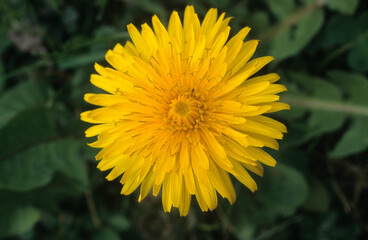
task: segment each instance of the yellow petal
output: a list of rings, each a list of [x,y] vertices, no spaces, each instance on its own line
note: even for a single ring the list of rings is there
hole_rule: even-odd
[[[256,50],[257,47],[259,42],[258,40],[251,40],[244,43],[242,43],[241,49],[237,55],[234,59],[229,66],[229,70],[231,74],[236,74],[249,60],[253,55]]]
[[[93,126],[89,128],[85,131],[85,136],[88,137],[92,137],[101,134],[103,131],[111,129],[115,124],[107,123],[109,124],[101,124]]]
[[[233,185],[229,176],[227,172],[218,167],[217,165],[212,162],[211,163],[210,168],[208,172],[210,181],[211,181],[213,185],[222,197],[228,199],[228,200],[231,204],[235,202],[236,198],[236,194]]]
[[[273,83],[279,80],[280,79],[279,75],[278,75],[274,73],[269,73],[271,74],[268,74],[256,77],[251,78],[247,80],[244,84],[244,86],[245,86],[261,82],[263,82],[267,81],[268,82]]]
[[[242,88],[242,92],[239,97],[240,98],[249,96],[254,95],[261,92],[267,88],[269,87],[270,83],[266,81],[262,82],[261,82],[250,85],[245,86],[247,87]],[[265,95],[265,93],[262,94]]]
[[[147,196],[151,189],[154,181],[154,176],[153,171],[150,171],[143,180],[140,189],[140,193],[139,197],[138,202],[140,202]]]
[[[233,139],[237,142],[244,147],[248,147],[249,144],[247,138],[248,136],[245,134],[237,131],[229,127],[226,127],[223,131],[223,133],[229,137],[229,138]]]
[[[258,162],[256,162],[256,165],[253,165],[242,163],[243,166],[250,171],[258,175],[259,176],[263,177],[264,170],[262,165]]]
[[[191,161],[196,161],[200,162],[200,163],[205,170],[207,170],[209,167],[209,160],[207,154],[204,152],[203,147],[201,143],[199,143],[199,144],[195,146],[193,144],[191,153],[192,157]]]
[[[232,125],[233,128],[239,131],[246,133],[254,133],[258,134],[277,139],[281,139],[284,137],[283,136],[282,132],[272,127],[259,122],[247,119],[247,120],[244,124],[238,125]]]
[[[240,163],[235,160],[232,160],[232,163],[234,167],[234,170],[235,174],[233,174],[235,178],[236,178],[242,183],[246,186],[253,192],[256,190],[257,190],[257,186],[254,180],[253,179],[246,170]]]
[[[248,154],[256,158],[261,162],[265,164],[270,166],[274,166],[276,165],[276,161],[267,153],[261,149],[260,148],[252,147],[248,147],[246,150]]]
[[[207,147],[209,151],[210,155],[211,155],[218,165],[226,169],[227,168],[232,168],[232,164],[231,163],[227,158],[226,153],[223,148],[218,142],[212,134],[206,131],[202,131],[201,137],[202,135],[203,139],[203,142]]]
[[[207,34],[208,34],[215,24],[216,23],[217,15],[217,9],[211,8],[207,13],[202,23],[201,27],[202,33]]]
[[[84,100],[89,103],[100,106],[110,106],[118,103],[127,102],[126,98],[120,96],[108,94],[85,94],[84,96]]]
[[[148,47],[146,42],[144,42],[141,35],[134,25],[133,24],[129,24],[127,27],[128,32],[134,44],[138,51],[144,59],[148,61],[150,58],[151,54],[149,51],[149,47]]]
[[[191,195],[185,189],[183,185],[183,189],[180,203],[179,208],[180,217],[181,216],[186,216],[188,213],[190,208],[191,200]]]
[[[184,45],[184,40],[183,27],[181,21],[177,12],[175,11],[173,11],[170,18],[168,28],[168,32],[170,36],[173,41],[177,41],[178,47],[181,49],[183,49]]]
[[[195,182],[192,167],[183,170],[183,174],[185,182],[186,187],[189,193],[193,195],[195,194]]]
[[[268,113],[277,112],[283,110],[290,110],[290,105],[285,103],[279,102],[271,102],[273,103],[268,103],[269,106],[271,106],[271,109],[266,112]]]

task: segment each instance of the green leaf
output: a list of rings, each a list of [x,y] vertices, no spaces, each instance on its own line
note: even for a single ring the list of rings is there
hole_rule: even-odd
[[[242,186],[240,190],[241,191],[237,191],[237,201],[233,206],[229,206],[230,215],[228,219],[235,228],[235,232],[239,239],[252,239],[252,237],[257,230],[257,226],[272,223],[279,213],[269,209],[268,207],[258,201],[257,200],[257,191],[255,194],[245,190],[246,189]],[[240,187],[239,183],[235,183],[235,188]]]
[[[276,1],[272,0],[267,0],[266,2],[268,6],[272,12],[278,19],[282,20],[286,18],[292,14],[296,11],[295,0],[280,0]]]
[[[112,229],[108,228],[106,228],[97,232],[92,238],[92,240],[120,240],[120,238],[118,234]]]
[[[294,213],[296,209],[300,207],[305,201],[307,197],[308,193],[308,185],[303,175],[295,169],[282,164],[277,164],[276,168],[269,168],[265,169],[265,173],[263,179],[259,181],[259,185],[258,190],[256,194],[257,199],[266,206],[268,210],[286,216],[288,216]]]
[[[0,208],[0,238],[7,237],[15,236],[16,235],[21,234],[32,229],[35,224],[40,220],[40,212],[32,206],[19,206],[11,208]]]
[[[346,118],[346,114],[339,112],[328,111],[328,108],[324,109],[318,109],[325,103],[342,103],[342,97],[340,91],[335,86],[320,78],[298,73],[290,73],[290,78],[301,85],[304,90],[303,92],[294,90],[290,91],[284,95],[284,99],[291,105],[291,112],[295,108],[311,107],[312,111],[306,121],[302,123],[299,126],[295,125],[289,129],[289,133],[286,138],[290,144],[298,144],[308,140],[313,137],[321,135],[321,134],[333,131],[341,127]]]
[[[0,33],[0,54],[2,54],[7,47],[11,45],[12,42],[10,40],[7,36],[2,33]]]
[[[46,88],[39,82],[33,81],[29,81],[22,83],[4,93],[0,98],[0,129],[9,122],[8,121],[15,117],[18,113],[25,109],[29,107],[40,105],[45,105],[47,98]]]
[[[56,172],[60,172],[65,176],[72,179],[83,187],[87,185],[87,177],[85,169],[80,157],[81,143],[80,141],[66,139],[37,145],[38,146],[31,147],[22,152],[0,162],[0,189],[4,189],[16,191],[28,191],[45,185],[50,182],[52,175]]]
[[[29,146],[30,144],[34,144],[56,136],[56,129],[55,122],[53,118],[53,114],[51,110],[43,108],[37,107],[39,108],[33,108],[27,109],[18,113],[7,125],[0,130],[0,139],[2,139],[2,143],[0,146],[0,161],[7,157],[11,154],[13,154],[25,147]]]
[[[231,4],[231,0],[206,0],[206,2],[208,2],[211,6],[221,9],[227,9],[225,8]]]
[[[256,224],[252,223],[245,223],[241,225],[243,226],[237,228],[235,232],[236,236],[240,239],[253,239],[253,236],[257,229]]]
[[[61,5],[57,0],[47,0],[45,1],[47,5],[51,7],[53,11],[58,12],[59,12],[60,8],[60,4]]]
[[[106,52],[109,47],[111,47],[111,41],[108,39],[114,36],[118,36],[122,34],[120,29],[116,29],[115,27],[108,25],[103,25],[99,27],[94,31],[94,38],[89,41],[92,41],[94,40],[96,41],[90,48],[92,53],[93,52],[104,51]],[[95,40],[97,40],[101,40],[103,39],[106,41],[101,41],[99,42]],[[123,40],[121,39],[114,39],[114,43],[117,40]]]
[[[4,65],[2,55],[5,49],[9,46],[11,42],[10,41],[7,37],[0,33],[0,92],[2,91],[5,85],[5,80]]]
[[[295,122],[289,128],[289,133],[286,137],[287,143],[292,144],[299,144],[313,137],[339,129],[346,119],[351,119],[351,125],[337,144],[335,148],[331,153],[331,156],[340,157],[362,151],[368,147],[367,132],[365,125],[368,119],[368,109],[366,104],[368,101],[368,80],[363,76],[340,71],[330,71],[328,74],[329,78],[341,88],[339,89],[325,80],[319,78],[297,73],[290,73],[292,79],[303,87],[297,91],[295,87],[289,87],[290,91],[282,98],[291,105],[291,112],[295,108],[302,108],[311,110],[309,116],[303,121]],[[345,93],[347,99],[342,99],[342,93]]]
[[[127,0],[128,3],[134,4],[138,6],[140,10],[143,10],[150,13],[155,14],[157,14],[164,22],[167,18],[168,14],[164,6],[161,2],[152,1],[148,0],[142,0],[138,1],[132,0]]]
[[[328,54],[324,57],[322,61],[319,61],[319,68],[321,69],[328,64],[339,57],[344,58],[342,55],[348,52],[348,58],[344,57],[349,61],[349,65],[355,69],[362,71],[365,69],[365,63],[360,61],[360,59],[365,57],[359,54],[358,49],[364,49],[368,39],[368,10],[356,17],[339,15],[333,16],[331,18],[326,25],[325,30],[320,36],[322,36],[315,42],[315,46],[318,46],[327,51]]]
[[[343,157],[348,155],[366,150],[368,147],[368,131],[367,124],[368,118],[364,117],[355,117],[352,121],[351,125],[350,125],[348,130],[346,131],[333,150],[330,155],[333,157]]]
[[[357,45],[351,49],[348,55],[348,61],[349,65],[352,69],[363,73],[368,71],[368,42],[367,40],[361,42]]]
[[[328,0],[326,4],[330,9],[338,11],[343,14],[350,15],[354,14],[359,3],[359,0]]]
[[[78,26],[77,23],[79,15],[78,11],[73,7],[69,6],[67,7],[66,7],[62,14],[63,14],[62,20],[66,30],[69,32],[67,33],[75,33],[77,29]]]
[[[307,174],[309,169],[308,164],[309,166],[309,160],[305,153],[300,150],[296,148],[285,148],[284,145],[281,145],[279,151],[278,151],[271,155],[281,163],[294,168],[301,172],[303,174]]]
[[[5,79],[4,68],[2,59],[0,57],[0,91],[1,93],[5,85]]]
[[[118,214],[117,214],[110,217],[109,216],[109,221],[111,225],[112,226],[121,231],[125,231],[129,229],[131,225],[129,219],[128,220],[125,216]]]
[[[274,239],[275,237],[275,235],[285,232],[289,227],[302,219],[302,217],[298,216],[292,216],[283,221],[277,221],[271,226],[260,233],[255,239],[255,240]]]
[[[341,89],[343,91],[348,95],[346,101],[352,104],[361,105],[359,106],[366,107],[368,100],[368,94],[367,96],[368,88],[368,80],[364,75],[358,74],[337,70],[334,70],[327,72],[329,79],[336,83]]]
[[[368,116],[352,116],[352,120],[348,130],[344,134],[335,147],[331,154],[332,157],[341,157],[365,150],[368,146],[368,128],[365,126],[368,120]],[[342,89],[346,92],[347,96],[347,101],[352,104],[360,105],[365,108],[368,101],[368,79],[361,75],[357,74],[353,74],[348,72],[338,71],[329,71],[328,74],[329,78],[340,85]]]
[[[329,195],[326,188],[318,179],[313,177],[309,182],[309,193],[307,198],[302,207],[308,210],[319,212],[325,212],[329,209],[330,199]]]
[[[261,35],[263,33],[268,29],[269,29],[270,25],[269,15],[266,12],[262,11],[256,11],[258,12],[254,12],[251,16],[251,18],[249,21],[249,26],[253,27],[252,28],[252,33],[254,30],[254,34],[257,36]]]
[[[72,79],[71,84],[71,99],[76,106],[81,106],[88,105],[84,100],[84,94],[87,93],[91,92],[96,93],[100,92],[103,93],[103,90],[100,89],[95,87],[89,81],[92,68],[85,67],[87,68],[81,68],[76,71]]]
[[[321,46],[325,49],[338,46],[338,45],[343,44],[354,39],[359,33],[359,26],[353,18],[346,16],[337,15],[333,15],[326,24],[325,29],[322,34],[322,38],[320,42]]]
[[[107,50],[102,50],[104,51],[99,51],[81,54],[70,57],[68,57],[65,59],[60,60],[58,63],[59,68],[63,69],[67,69],[79,67],[92,64],[96,62],[103,61],[105,57],[106,51]]]
[[[322,26],[324,18],[324,14],[322,8],[307,15],[300,20],[295,26],[291,26],[285,29],[278,34],[272,42],[271,51],[271,55],[275,57],[277,60],[281,60],[285,58],[293,56],[299,53],[311,40],[319,30]]]

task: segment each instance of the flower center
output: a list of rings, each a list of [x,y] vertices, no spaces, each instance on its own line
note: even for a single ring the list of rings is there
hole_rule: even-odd
[[[200,100],[200,98],[189,93],[185,93],[180,95],[176,98],[171,101],[170,108],[167,114],[166,121],[170,124],[173,129],[178,130],[186,130],[191,129],[198,128],[202,125],[205,120],[205,112],[206,104]]]
[[[189,107],[188,103],[183,101],[181,101],[176,103],[174,109],[175,113],[179,114],[182,117],[186,117],[188,114],[190,110]]]

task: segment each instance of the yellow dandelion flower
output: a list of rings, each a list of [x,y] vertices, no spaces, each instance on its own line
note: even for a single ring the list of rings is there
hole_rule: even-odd
[[[278,149],[277,139],[281,139],[287,128],[281,123],[261,114],[290,109],[287,104],[278,102],[279,98],[276,94],[286,90],[283,85],[274,83],[280,78],[275,73],[249,78],[271,61],[272,57],[262,57],[250,60],[258,44],[257,40],[243,41],[251,28],[245,27],[228,41],[230,30],[228,24],[231,18],[226,18],[224,13],[217,17],[217,9],[210,9],[201,24],[192,6],[188,6],[185,10],[183,24],[176,11],[171,14],[167,30],[155,15],[152,19],[153,30],[147,24],[143,24],[141,32],[131,24],[126,26],[133,42],[127,41],[124,47],[118,44],[106,53],[106,59],[113,68],[103,67],[96,63],[95,68],[98,73],[91,75],[91,83],[109,93],[106,94],[85,94],[86,101],[101,108],[81,113],[81,120],[96,124],[85,131],[87,137],[98,136],[96,142],[88,145],[102,149],[95,158],[99,161],[98,168],[102,171],[112,169],[106,178],[110,181],[122,175],[120,182],[123,186],[120,194],[128,195],[140,186],[139,202],[145,198],[152,188],[153,195],[157,197],[162,187],[162,203],[165,212],[170,212],[172,207],[179,208],[180,215],[187,216],[191,201],[191,195],[195,195],[200,208],[204,211],[216,209],[218,193],[232,204],[236,198],[230,174],[236,178],[253,192],[258,188],[248,171],[263,176],[263,168],[260,163],[275,167],[276,161],[260,148],[265,147]]]

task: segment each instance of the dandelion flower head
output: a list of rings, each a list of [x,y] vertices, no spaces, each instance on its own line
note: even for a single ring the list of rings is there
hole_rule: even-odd
[[[278,149],[277,139],[281,139],[287,128],[281,123],[262,114],[288,109],[288,105],[280,102],[277,94],[287,89],[282,85],[274,83],[280,78],[274,73],[255,77],[251,77],[272,60],[269,56],[250,60],[260,42],[256,40],[244,41],[251,28],[245,27],[229,39],[230,29],[228,25],[231,18],[225,18],[225,12],[218,16],[217,9],[210,9],[201,23],[192,6],[185,8],[183,23],[176,11],[171,14],[167,30],[156,15],[152,19],[152,28],[147,24],[143,24],[140,31],[130,23],[127,27],[132,41],[127,41],[124,46],[118,44],[106,53],[106,60],[113,68],[94,65],[98,74],[91,75],[91,83],[107,92],[103,94],[85,94],[85,100],[99,108],[81,113],[81,120],[96,124],[85,131],[86,137],[98,136],[96,141],[88,145],[101,149],[95,159],[99,161],[98,168],[102,171],[111,170],[106,178],[111,181],[119,177],[122,185],[121,194],[128,195],[140,187],[139,201],[143,200],[150,192],[156,197],[161,191],[164,212],[170,212],[173,206],[179,209],[180,215],[185,216],[189,212],[192,195],[194,195],[202,211],[214,210],[218,204],[217,193],[232,204],[236,198],[231,175],[252,191],[258,188],[249,172],[263,176],[263,164],[275,167],[276,161],[261,148],[266,147]]]

